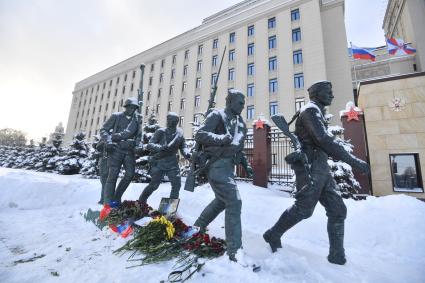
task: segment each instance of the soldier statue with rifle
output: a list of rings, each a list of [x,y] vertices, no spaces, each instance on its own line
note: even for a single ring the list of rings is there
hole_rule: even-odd
[[[148,186],[145,187],[139,198],[140,201],[146,203],[149,197],[159,186],[164,175],[167,175],[171,183],[171,187],[170,199],[178,199],[181,185],[181,179],[177,153],[180,149],[180,152],[184,158],[189,159],[191,155],[189,149],[187,148],[182,129],[177,127],[179,120],[179,116],[175,113],[169,112],[167,116],[167,124],[166,128],[160,128],[156,130],[153,136],[148,143],[147,148],[151,154],[149,162],[150,164],[150,170],[151,180]]]
[[[327,133],[327,123],[325,119],[325,107],[330,105],[334,97],[332,91],[332,84],[328,81],[322,81],[314,84],[308,89],[310,100],[294,117],[291,122],[296,119],[295,130],[295,135],[289,131],[289,126],[281,115],[273,116],[272,119],[275,123],[292,141],[295,151],[284,159],[290,164],[296,175],[296,192],[294,205],[285,210],[273,227],[266,231],[263,236],[265,240],[270,246],[273,252],[282,247],[280,239],[284,233],[299,222],[311,216],[317,203],[320,202],[325,208],[328,219],[327,228],[330,246],[328,258],[329,262],[342,265],[346,263],[345,253],[343,244],[344,236],[344,223],[347,211],[346,207],[342,199],[335,191],[336,184],[331,175],[327,161],[329,156],[347,163],[364,173],[369,173],[369,167],[367,163],[350,154]]]
[[[245,106],[245,96],[239,91],[233,90],[229,90],[226,99],[226,106],[224,110],[212,110],[205,120],[204,125],[200,127],[195,136],[195,140],[200,145],[202,154],[206,156],[206,163],[200,168],[207,173],[208,180],[215,194],[215,198],[203,211],[194,224],[196,226],[200,227],[201,231],[205,231],[207,226],[223,211],[225,211],[225,231],[227,247],[227,252],[230,260],[237,261],[236,253],[241,247],[241,211],[242,201],[235,181],[234,171],[235,165],[241,164],[245,169],[248,175],[252,176],[252,169],[249,165],[243,151],[244,147],[244,142],[247,130],[246,125],[240,115]]]
[[[107,156],[107,162],[108,174],[104,190],[104,204],[108,204],[112,201],[120,202],[123,194],[131,182],[135,172],[135,162],[134,151],[136,143],[136,138],[139,127],[135,111],[140,107],[136,98],[127,98],[124,104],[125,111],[121,112],[113,113],[109,119],[104,124],[100,131],[101,138],[105,144],[105,148]],[[115,187],[120,171],[122,165],[125,171],[125,174],[116,188]]]

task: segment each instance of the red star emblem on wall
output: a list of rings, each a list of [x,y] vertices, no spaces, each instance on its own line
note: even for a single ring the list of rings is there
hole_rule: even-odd
[[[260,119],[259,118],[256,122],[255,120],[255,125],[256,129],[264,129],[264,126],[265,122]]]
[[[354,109],[354,107],[352,107],[351,106],[350,111],[346,112],[347,116],[347,122],[352,121],[350,120],[354,120],[359,121],[359,116],[358,118],[359,112]]]

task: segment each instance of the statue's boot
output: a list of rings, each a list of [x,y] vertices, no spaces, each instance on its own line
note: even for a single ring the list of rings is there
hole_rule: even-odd
[[[346,263],[345,252],[343,245],[344,239],[344,222],[337,222],[328,220],[327,231],[328,229],[329,242],[330,246],[329,250],[329,254],[327,258],[329,262],[336,264],[343,265]]]
[[[300,221],[302,220],[295,216],[291,214],[289,210],[285,210],[273,227],[266,231],[263,235],[264,240],[269,244],[273,253],[277,251],[278,248],[282,248],[281,240],[280,239],[284,233],[295,225]]]

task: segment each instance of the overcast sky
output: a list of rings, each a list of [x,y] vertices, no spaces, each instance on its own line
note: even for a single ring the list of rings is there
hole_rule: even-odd
[[[29,138],[39,140],[53,131],[56,125],[61,121],[66,128],[72,94],[75,83],[112,65],[201,24],[203,19],[242,0],[218,0],[210,1],[188,0],[67,0],[0,0],[0,129],[7,127],[18,129],[27,133]],[[374,47],[385,44],[383,32],[381,27],[387,0],[347,0],[345,13],[348,41],[358,46]]]

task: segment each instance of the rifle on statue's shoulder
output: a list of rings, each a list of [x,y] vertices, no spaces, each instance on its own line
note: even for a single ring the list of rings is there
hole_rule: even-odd
[[[298,138],[295,134],[290,131],[289,127],[292,122],[300,115],[300,112],[297,112],[288,124],[286,120],[283,115],[279,114],[271,116],[271,118],[278,128],[282,131],[284,135],[288,137],[291,141],[294,151],[286,156],[285,159],[286,162],[291,165],[297,163],[301,163],[309,179],[308,185],[312,187],[312,180],[310,172],[310,167],[306,153],[302,150],[302,146]]]
[[[196,179],[202,171],[202,167],[204,166],[206,161],[205,154],[202,154],[202,145],[196,142],[193,150],[191,160],[190,169],[187,175],[184,189],[193,192],[196,186]],[[203,115],[205,119],[211,112],[215,106],[215,99],[218,86],[217,86],[225,54],[227,48],[225,45],[223,52],[218,72],[217,71],[217,76],[214,81],[208,102],[208,106],[207,110],[204,115]]]

